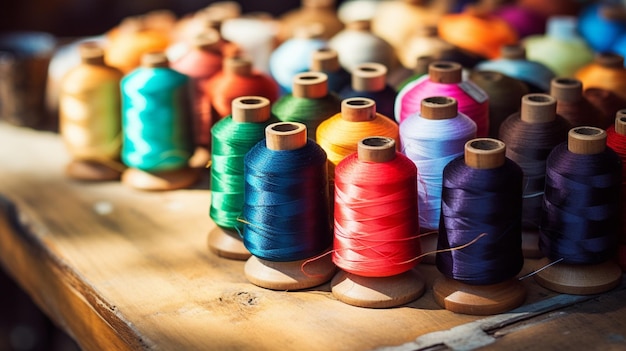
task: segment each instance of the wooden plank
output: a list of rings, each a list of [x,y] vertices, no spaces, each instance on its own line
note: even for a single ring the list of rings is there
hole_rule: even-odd
[[[215,350],[232,349],[365,350],[408,343],[422,335],[474,322],[482,317],[455,314],[442,309],[435,303],[429,289],[421,299],[401,307],[377,310],[349,306],[333,298],[328,284],[299,292],[271,291],[247,283],[243,273],[243,263],[213,256],[206,247],[207,232],[215,226],[208,217],[209,193],[206,179],[194,189],[158,193],[137,191],[115,183],[78,183],[64,178],[63,170],[68,158],[58,135],[19,128],[0,123],[0,165],[0,193],[18,208],[16,212],[4,201],[0,210],[0,262],[46,313],[71,334],[84,350],[118,349],[123,350]],[[528,290],[527,306],[557,295],[540,287],[529,278],[523,282]],[[421,265],[418,269],[426,279],[428,288],[438,273],[433,266]],[[536,268],[536,262],[528,261],[524,273]]]

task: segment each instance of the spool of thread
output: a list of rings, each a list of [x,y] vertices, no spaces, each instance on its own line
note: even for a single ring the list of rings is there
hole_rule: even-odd
[[[470,81],[462,81],[462,67],[459,63],[444,61],[430,63],[428,75],[404,87],[398,94],[395,104],[395,118],[400,123],[413,114],[419,113],[421,106],[421,101],[425,98],[433,96],[446,96],[455,98],[458,102],[458,110],[472,119],[477,125],[477,136],[487,136],[489,131],[489,99],[487,94],[480,88]]]
[[[402,153],[414,162],[419,172],[417,184],[418,194],[419,222],[423,232],[429,232],[438,230],[441,208],[442,171],[450,161],[464,154],[464,146],[466,142],[476,137],[476,124],[467,116],[458,112],[458,103],[454,98],[446,97],[430,97],[422,100],[420,113],[410,116],[400,126],[400,135],[402,147]],[[437,235],[428,235],[421,238],[422,247],[425,252],[435,252],[437,245]],[[434,263],[434,254],[425,257],[425,262]]]
[[[442,17],[438,24],[438,29],[440,37],[444,40],[456,46],[475,54],[488,59],[494,59],[500,55],[500,48],[505,45],[515,44],[518,40],[518,36],[514,29],[505,21],[495,16],[486,14],[480,15],[476,14],[471,11],[467,11],[463,13],[449,14]]]
[[[415,69],[418,63],[416,58],[427,56],[434,57],[440,59],[446,51],[450,51],[454,49],[453,45],[445,41],[438,36],[437,27],[435,26],[420,26],[415,29],[411,36],[406,39],[406,43],[397,50],[398,57],[402,65],[408,68]]]
[[[608,147],[615,151],[622,161],[622,172],[621,195],[621,225],[619,235],[620,242],[618,260],[623,271],[626,271],[626,216],[623,215],[626,208],[624,204],[626,197],[626,182],[625,178],[626,172],[626,109],[622,109],[617,112],[614,124],[607,129],[607,139],[606,143]]]
[[[526,37],[523,41],[528,60],[540,62],[546,66],[558,77],[573,77],[576,71],[593,60],[593,53],[591,49],[577,31],[577,18],[572,16],[556,16],[549,18],[545,35],[537,35]]]
[[[549,156],[547,163],[547,173],[541,227],[540,247],[546,258],[542,263],[547,265],[550,261],[556,263],[538,272],[534,277],[539,284],[549,289],[566,294],[595,294],[607,291],[619,285],[622,275],[620,267],[611,261],[617,252],[620,226],[620,197],[622,173],[622,165],[619,156],[611,149],[606,147],[607,132],[598,128],[584,126],[571,129],[568,135],[568,141],[556,147]]]
[[[301,25],[320,25],[324,29],[320,34],[320,38],[329,39],[344,28],[343,22],[341,22],[335,9],[335,0],[302,0],[300,8],[289,11],[279,17],[279,30],[277,39],[281,42],[289,40]]]
[[[193,39],[193,48],[177,60],[171,63],[171,68],[181,73],[186,75],[190,78],[191,88],[190,92],[192,107],[194,144],[198,146],[209,149],[211,136],[210,131],[212,123],[211,110],[211,99],[209,93],[205,89],[207,82],[211,78],[222,69],[223,58],[221,54],[220,43],[220,35],[215,29],[201,33]]]
[[[236,98],[242,96],[259,96],[267,98],[272,103],[278,100],[279,96],[279,88],[275,81],[269,76],[263,73],[253,69],[251,61],[246,58],[240,57],[226,57],[223,62],[223,69],[212,77],[207,83],[206,89],[211,97],[211,104],[214,114],[213,119],[213,123],[226,116],[232,114],[232,101]]]
[[[393,72],[391,73],[389,81],[395,87],[396,91],[401,91],[406,85],[419,79],[423,76],[428,74],[428,68],[430,64],[436,61],[435,57],[431,56],[421,56],[416,58],[416,63],[412,71],[401,78],[396,78],[396,74]],[[393,83],[399,81],[399,83]]]
[[[122,175],[122,182],[134,188],[146,190],[169,190],[188,187],[197,181],[199,173],[188,167],[188,161],[191,156],[193,148],[190,130],[190,118],[188,90],[188,77],[169,68],[169,62],[163,52],[145,54],[142,59],[142,66],[125,76],[120,83],[122,95],[122,123],[123,139],[121,156],[124,163],[129,167]]]
[[[506,156],[520,166],[524,173],[523,187],[522,228],[522,248],[525,258],[537,258],[543,256],[538,246],[539,238],[539,228],[546,173],[546,161],[550,152],[559,144],[566,141],[569,125],[565,119],[557,114],[557,100],[552,96],[545,94],[526,94],[521,101],[521,112],[510,115],[500,126],[499,138],[507,145]]]
[[[516,44],[514,45],[506,45],[501,47],[501,56],[500,58],[480,63],[475,67],[475,70],[482,71],[486,70],[499,72],[513,78],[517,79],[526,83],[532,92],[550,92],[550,81],[555,77],[554,73],[544,65],[535,61],[531,61],[526,58],[526,50],[521,46]]]
[[[353,72],[356,66],[363,63],[379,63],[391,70],[396,66],[396,58],[394,49],[390,44],[380,37],[371,32],[370,21],[357,21],[347,24],[345,28],[330,39],[327,45],[338,52],[339,60],[340,64],[349,72]]]
[[[214,125],[211,131],[213,140],[211,158],[211,205],[209,213],[211,218],[218,226],[209,233],[208,240],[209,249],[218,256],[232,259],[245,260],[250,257],[250,253],[245,247],[241,239],[244,223],[238,220],[242,212],[244,201],[244,158],[246,153],[259,142],[265,138],[265,129],[271,120],[270,101],[266,98],[258,96],[243,96],[233,100],[232,107],[233,114],[221,120]]]
[[[595,126],[603,129],[609,126],[603,117],[602,112],[597,109],[587,100],[583,94],[583,86],[581,81],[573,78],[556,78],[552,80],[550,93],[557,101],[557,114],[561,116],[567,120],[571,127],[585,126]]]
[[[120,94],[119,85],[123,75],[120,71],[105,64],[104,59],[104,52],[101,46],[93,42],[85,42],[78,47],[82,63],[69,71],[60,82],[59,111],[60,132],[66,147],[71,155],[73,160],[66,166],[66,175],[73,179],[98,181],[119,179],[124,168],[120,161],[121,137]]]
[[[341,270],[331,281],[332,293],[339,300],[352,305],[373,308],[384,308],[401,305],[416,299],[423,294],[425,286],[423,279],[413,269],[421,252],[418,233],[419,225],[416,216],[418,209],[416,199],[417,170],[410,160],[396,151],[395,139],[379,136],[362,139],[358,144],[358,151],[340,162],[336,170],[335,196],[335,231],[333,251],[333,261]]]
[[[284,122],[298,122],[307,125],[307,137],[315,140],[317,129],[320,123],[341,111],[341,99],[335,94],[328,91],[327,77],[324,73],[318,72],[309,72],[296,75],[293,80],[293,93],[282,96],[272,107],[272,112],[276,115],[278,119]]]
[[[601,112],[602,126],[610,126],[616,113],[626,105],[626,99],[621,98],[611,91],[598,88],[588,88],[583,90],[583,95],[595,108]]]
[[[372,20],[376,15],[378,6],[381,2],[377,0],[351,0],[349,1],[342,1],[338,6],[337,11],[337,15],[339,19],[342,23],[348,23],[353,21],[362,20]]]
[[[507,4],[500,6],[494,10],[493,15],[507,22],[515,31],[520,39],[532,35],[538,35],[545,32],[546,22],[546,18],[539,13],[531,9],[520,6],[517,4]]]
[[[592,3],[584,7],[578,16],[578,29],[581,35],[595,52],[610,52],[619,38],[626,34],[626,25],[622,20],[611,18],[609,14],[619,8],[624,9],[623,4],[617,5],[609,5],[601,3]]]
[[[351,74],[343,68],[339,62],[338,54],[335,50],[328,48],[322,48],[315,51],[312,56],[310,71],[315,72],[321,72],[326,74],[328,78],[328,87],[330,91],[338,94],[342,90],[346,87],[350,86],[351,82]]]
[[[293,79],[297,74],[308,71],[311,61],[314,52],[327,46],[327,40],[321,38],[322,32],[322,27],[318,24],[298,27],[293,37],[283,42],[273,51],[270,57],[269,66],[271,75],[279,85],[283,94],[287,94],[292,92]]]
[[[466,142],[465,156],[457,158],[445,167],[443,175],[442,209],[438,248],[443,251],[457,246],[461,249],[437,252],[437,267],[444,276],[435,280],[433,288],[434,298],[438,304],[453,312],[478,315],[497,314],[519,306],[525,299],[525,288],[515,277],[524,265],[521,246],[522,170],[512,161],[505,156],[505,144],[497,139],[479,138]]]
[[[149,21],[150,16],[147,16],[129,17],[125,19],[115,28],[107,34],[107,44],[105,48],[105,58],[107,65],[117,68],[125,74],[129,73],[133,70],[141,65],[142,58],[144,54],[154,52],[161,52],[167,49],[170,43],[170,39],[165,28],[153,28],[154,24],[160,21]]]
[[[585,89],[590,88],[599,88],[611,91],[623,99],[626,99],[626,69],[624,66],[624,58],[620,55],[608,53],[597,54],[593,62],[581,68],[576,72],[575,77],[581,81]]]
[[[253,254],[246,263],[244,269],[247,279],[254,284],[265,288],[277,290],[298,290],[319,285],[331,279],[335,271],[335,267],[329,255],[324,255],[303,267],[304,262],[330,248],[332,241],[332,226],[330,222],[327,176],[326,155],[322,148],[307,138],[306,126],[302,123],[273,123],[266,128],[266,140],[258,143],[246,154],[244,161],[244,177],[245,181],[244,204],[242,216],[245,221],[243,237],[245,246]]]
[[[524,8],[530,9],[540,14],[545,18],[562,15],[578,15],[582,7],[582,3],[576,1],[566,0],[554,0],[549,2],[538,0],[518,0],[517,4]]]
[[[276,46],[277,23],[262,16],[248,16],[228,19],[224,22],[221,28],[222,35],[231,45],[238,49],[237,54],[248,58],[252,61],[253,68],[266,74],[270,73],[269,62],[272,52]],[[235,56],[225,54],[223,56]],[[225,44],[223,48],[228,48]]]
[[[383,39],[394,47],[397,52],[406,44],[407,39],[414,32],[416,24],[431,26],[436,26],[443,15],[451,11],[455,5],[455,1],[447,0],[426,2],[417,0],[403,0],[399,1],[381,1],[377,7],[376,14],[372,19],[372,32]]]
[[[395,121],[394,117],[394,105],[397,94],[394,88],[387,84],[387,69],[383,64],[373,63],[363,63],[355,66],[352,72],[351,79],[351,85],[343,89],[339,94],[341,98],[345,99],[355,97],[363,97],[371,99],[376,102],[376,108],[379,113]]]
[[[489,137],[497,138],[498,136],[501,123],[512,114],[520,110],[520,102],[523,96],[529,93],[529,89],[526,83],[510,77],[498,72],[488,71],[472,71],[468,79],[484,90],[489,97]]]

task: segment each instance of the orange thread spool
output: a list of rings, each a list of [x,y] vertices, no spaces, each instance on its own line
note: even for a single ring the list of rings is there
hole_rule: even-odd
[[[626,100],[626,68],[624,68],[624,58],[620,55],[609,53],[602,53],[595,56],[593,62],[583,67],[576,72],[575,77],[581,81],[585,89],[590,88],[602,88],[613,92],[621,98]]]

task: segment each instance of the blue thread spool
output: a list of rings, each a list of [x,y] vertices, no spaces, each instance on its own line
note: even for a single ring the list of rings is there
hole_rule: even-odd
[[[193,151],[192,137],[190,131],[190,109],[188,95],[188,77],[169,68],[169,63],[163,52],[145,54],[142,58],[142,66],[132,72],[121,80],[122,101],[122,120],[123,140],[121,156],[123,162],[129,167],[122,175],[122,182],[132,187],[147,190],[168,190],[187,187],[195,183],[198,178],[198,172],[189,168],[188,163]]]
[[[619,9],[624,10],[623,5],[619,5],[613,6],[600,3],[595,3],[585,7],[578,17],[578,29],[581,35],[595,52],[608,52],[617,47],[616,42],[626,34],[626,24],[622,21],[612,18],[612,14]]]

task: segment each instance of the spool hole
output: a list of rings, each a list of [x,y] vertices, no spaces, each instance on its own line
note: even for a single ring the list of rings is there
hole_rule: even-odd
[[[539,103],[548,103],[553,101],[553,98],[548,95],[542,94],[533,94],[527,96],[527,100],[532,102]]]
[[[500,148],[502,144],[494,140],[490,140],[482,139],[480,140],[476,140],[471,142],[470,145],[472,148],[479,150],[496,150]]]
[[[424,99],[425,101],[426,102],[431,103],[437,105],[447,105],[453,103],[454,103],[454,99],[453,99],[449,97],[437,96],[435,97],[429,97]]]
[[[579,85],[579,81],[575,79],[569,78],[556,78],[555,81],[557,84],[562,85],[571,86],[575,86]]]
[[[282,133],[294,131],[299,129],[299,126],[289,123],[285,123],[281,124],[277,124],[271,127],[272,130],[279,132],[284,132]]]
[[[362,143],[367,146],[372,147],[382,147],[390,144],[393,140],[389,138],[379,137],[372,137],[364,139],[363,139]]]
[[[366,100],[361,98],[355,98],[357,99],[353,99],[346,101],[346,105],[347,104],[351,106],[365,106],[371,104],[371,101]]]
[[[574,132],[581,135],[592,136],[598,135],[602,132],[599,130],[594,128],[586,127],[579,127],[574,129]]]
[[[622,109],[617,111],[618,119],[619,117],[620,122],[626,122],[626,109]]]
[[[262,101],[261,99],[253,98],[246,98],[248,99],[243,99],[239,101],[243,104],[250,105],[257,105],[261,103],[262,103]]]

